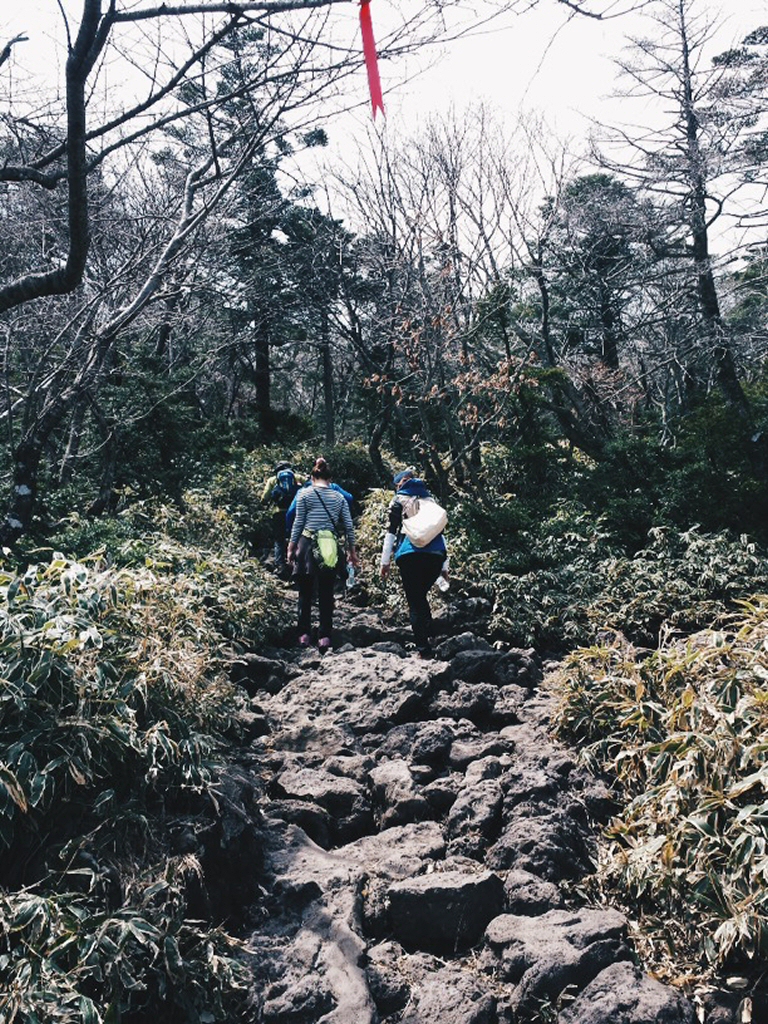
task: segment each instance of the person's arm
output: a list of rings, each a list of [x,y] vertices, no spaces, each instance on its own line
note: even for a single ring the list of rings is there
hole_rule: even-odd
[[[354,526],[348,501],[344,500],[340,510],[340,516],[342,521],[347,542],[347,552],[346,561],[354,566],[359,566],[359,560],[355,546],[355,537]]]
[[[296,497],[296,512],[291,531],[290,540],[287,551],[287,557],[289,562],[293,562],[295,559],[297,544],[305,525],[307,512],[306,505],[307,491],[299,491]]]
[[[350,506],[354,499],[352,494],[348,492],[338,484],[334,482],[330,483],[330,488],[342,494]]]
[[[390,505],[388,511],[388,525],[383,542],[380,561],[380,571],[382,578],[386,578],[390,570],[391,561],[397,537],[402,525],[402,505],[396,498]]]
[[[277,483],[277,478],[274,476],[267,481],[262,492],[260,500],[262,504],[266,504],[271,500],[272,492]]]
[[[296,513],[297,501],[299,493],[299,490],[293,498],[291,503],[285,514],[286,528],[286,532],[290,534],[292,532],[292,528]]]

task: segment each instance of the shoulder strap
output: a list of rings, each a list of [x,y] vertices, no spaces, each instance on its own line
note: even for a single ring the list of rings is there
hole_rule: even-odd
[[[314,492],[319,499],[328,517],[331,527],[334,532],[339,533],[339,526],[338,526],[341,516],[341,506],[340,508],[339,515],[336,521],[334,521],[319,488],[315,488]]]

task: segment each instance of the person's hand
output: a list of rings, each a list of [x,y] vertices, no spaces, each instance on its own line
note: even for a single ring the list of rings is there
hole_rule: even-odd
[[[293,544],[289,544],[287,550],[287,560],[289,564],[293,565],[296,560],[296,546]]]
[[[388,577],[390,570],[390,564],[382,564],[380,568],[380,574],[382,579],[386,579]]]
[[[358,555],[355,549],[350,549],[347,557],[347,561],[357,569],[360,565],[360,560]]]

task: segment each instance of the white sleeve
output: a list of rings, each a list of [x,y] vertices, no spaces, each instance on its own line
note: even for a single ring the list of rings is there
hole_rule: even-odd
[[[387,566],[390,564],[394,547],[396,540],[396,535],[387,531],[384,538],[381,554],[381,566]]]

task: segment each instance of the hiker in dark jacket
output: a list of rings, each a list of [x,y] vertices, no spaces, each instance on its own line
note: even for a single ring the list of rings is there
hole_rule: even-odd
[[[340,537],[345,534],[347,543],[347,561],[355,566],[359,564],[355,548],[354,528],[348,503],[342,493],[331,488],[331,472],[325,459],[318,457],[312,471],[312,485],[299,491],[296,504],[296,512],[288,548],[288,556],[298,587],[298,621],[299,645],[305,647],[310,645],[312,599],[315,582],[318,590],[319,634],[318,647],[323,654],[332,647],[332,626],[336,572],[322,569],[317,563],[313,553],[312,532],[322,529],[331,529]]]
[[[431,496],[426,484],[416,476],[416,470],[412,467],[394,475],[393,482],[397,493],[388,509],[388,521],[381,554],[381,577],[386,578],[389,573],[393,554],[399,570],[409,609],[409,615],[418,654],[422,658],[432,658],[430,639],[433,625],[431,611],[427,597],[428,592],[441,574],[447,582],[449,575],[449,561],[444,538],[442,532],[422,548],[415,547],[402,531],[403,509],[407,499],[411,497],[427,498]]]
[[[261,497],[262,503],[267,504],[272,508],[271,518],[271,531],[273,546],[274,571],[279,575],[286,577],[286,544],[289,532],[286,516],[288,510],[292,503],[299,488],[294,472],[289,462],[281,461],[276,464],[274,475],[267,480]]]

